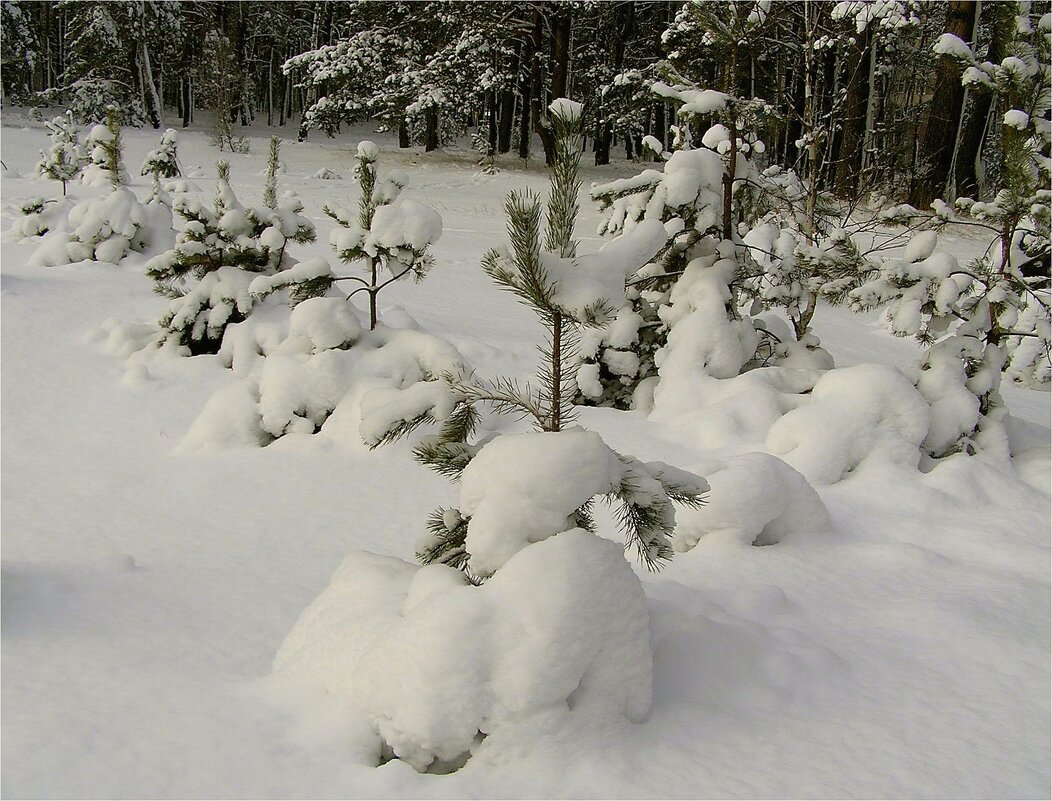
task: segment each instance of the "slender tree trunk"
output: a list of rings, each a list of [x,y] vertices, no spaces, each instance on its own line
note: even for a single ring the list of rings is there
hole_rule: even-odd
[[[430,152],[436,150],[439,145],[439,117],[437,108],[433,107],[428,107],[425,111],[425,152]]]
[[[144,39],[140,44],[141,50],[140,66],[148,115],[154,129],[159,129],[163,124],[163,107],[152,77],[152,71],[148,48]]]
[[[497,146],[497,152],[502,154],[511,151],[512,135],[515,118],[515,95],[514,86],[509,83],[500,93],[499,108],[499,124]],[[510,75],[517,75],[519,68],[519,55],[516,53],[509,71]]]
[[[498,111],[499,97],[497,91],[494,89],[488,98],[488,139],[489,155],[492,156],[497,152],[498,140]]]
[[[539,135],[545,154],[546,164],[549,163],[553,147],[553,138],[550,129],[546,128],[546,115],[544,110],[545,100],[545,94],[542,77],[543,17],[539,9],[535,11],[533,37],[533,60],[531,74],[531,114],[532,130]]]
[[[569,60],[571,25],[570,10],[556,3],[550,18],[552,35],[551,46],[551,77],[548,96],[550,100],[566,97],[569,77]],[[542,104],[537,101],[538,113],[535,119],[536,129],[541,139],[545,152],[546,164],[551,165],[555,159],[555,138],[546,109],[542,108]]]
[[[274,121],[274,50],[272,46],[269,50],[268,67],[267,98],[267,123],[268,127],[273,126]]]
[[[624,61],[625,41],[629,37],[634,26],[635,16],[635,2],[619,3],[614,29],[613,50],[613,66],[615,74],[621,72]],[[604,120],[597,131],[595,150],[595,165],[604,165],[609,163],[613,132],[612,123]]]
[[[552,331],[553,335],[551,358],[552,392],[550,416],[550,431],[561,431],[561,401],[562,388],[561,383],[563,366],[562,361],[563,318],[561,314],[556,312],[553,317]]]
[[[540,58],[539,47],[543,21],[539,10],[534,9],[533,33],[524,42],[523,63],[529,67],[524,73],[521,88],[521,111],[519,133],[519,157],[526,161],[529,157],[532,125],[531,118],[537,114],[536,110],[539,102],[535,96],[539,94],[540,80]]]

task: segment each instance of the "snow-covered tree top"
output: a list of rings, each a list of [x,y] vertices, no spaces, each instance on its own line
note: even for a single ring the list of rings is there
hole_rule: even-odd
[[[357,150],[357,157],[368,162],[373,162],[378,159],[380,150],[378,145],[371,141],[366,140],[359,143]]]
[[[549,105],[549,110],[552,115],[560,118],[568,122],[573,122],[579,120],[583,117],[583,106],[581,103],[564,98],[558,98]]]

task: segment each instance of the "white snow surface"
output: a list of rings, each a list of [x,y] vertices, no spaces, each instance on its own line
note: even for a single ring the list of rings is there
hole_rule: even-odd
[[[576,528],[519,551],[482,587],[469,586],[460,572],[443,565],[423,566],[359,551],[346,559],[322,595],[307,609],[276,655],[271,694],[279,703],[298,690],[318,704],[349,706],[365,714],[396,755],[423,771],[435,760],[451,762],[470,749],[474,760],[498,770],[506,754],[537,738],[553,746],[590,729],[622,728],[630,721],[639,722],[649,708],[652,667],[648,612],[642,587],[617,545]],[[380,737],[368,734],[352,744],[376,761],[380,755]],[[481,748],[475,738],[485,733]]]
[[[289,308],[265,303],[220,356],[178,357],[169,349],[143,352],[165,305],[141,270],[147,255],[131,251],[118,266],[90,260],[44,268],[29,263],[39,238],[2,242],[2,647],[2,791],[6,797],[616,797],[1048,797],[1050,793],[1050,394],[1005,386],[1010,451],[950,457],[923,473],[915,461],[919,394],[907,378],[921,351],[883,331],[877,319],[822,305],[813,324],[841,372],[775,367],[726,378],[745,346],[743,329],[706,330],[705,304],[720,304],[718,253],[692,267],[673,310],[683,331],[661,365],[663,381],[638,392],[637,412],[583,408],[579,421],[617,451],[695,471],[713,486],[708,507],[680,511],[676,558],[657,575],[623,561],[614,522],[597,506],[601,537],[565,532],[517,551],[482,589],[463,586],[447,571],[408,564],[428,512],[457,503],[458,487],[411,461],[412,439],[369,451],[358,431],[367,388],[315,436],[286,436],[263,448],[256,378],[289,334]],[[399,151],[391,136],[360,127],[336,137],[286,142],[281,190],[297,190],[320,236],[297,256],[331,259],[322,204],[354,204],[343,183],[314,180],[319,169],[353,170],[357,141],[373,137],[446,222],[433,269],[422,286],[392,284],[381,296],[381,317],[398,335],[428,332],[447,342],[483,375],[531,376],[541,335],[531,312],[485,279],[479,266],[483,252],[505,240],[503,198],[513,188],[546,189],[544,170],[508,157],[497,176],[479,176],[471,148]],[[399,758],[378,767],[379,727],[396,707],[416,717],[403,732],[407,757],[433,727],[449,727],[462,741],[491,720],[501,721],[458,772],[424,775]],[[47,131],[5,107],[2,225],[10,230],[27,198],[58,196],[60,185],[30,176]],[[209,204],[214,160],[205,122],[179,135],[186,193]],[[250,154],[230,154],[234,187],[246,201],[261,194],[266,137],[291,131],[259,128]],[[176,453],[176,447],[211,405],[229,412],[225,447]],[[303,319],[303,360],[355,351],[329,347],[356,326],[315,328]],[[156,143],[155,131],[124,129],[125,161],[136,165]],[[585,185],[635,176],[637,164],[584,168]],[[588,237],[600,216],[582,196],[581,252],[602,253]],[[962,265],[978,252],[980,239],[940,239]],[[522,424],[486,416],[482,432],[523,431]],[[616,671],[626,665],[640,672],[631,698]],[[404,684],[382,681],[390,658],[403,665]],[[648,616],[652,672],[639,642]],[[628,569],[639,577],[646,597],[629,595]],[[130,190],[148,199],[149,179],[134,178]],[[575,643],[572,654],[543,647],[554,641]],[[478,671],[470,688],[459,668]]]

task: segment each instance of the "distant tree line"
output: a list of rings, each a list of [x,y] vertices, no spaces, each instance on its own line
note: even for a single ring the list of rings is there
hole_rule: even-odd
[[[476,126],[492,154],[515,152],[525,159],[538,139],[549,162],[555,139],[547,107],[553,98],[568,96],[584,104],[586,142],[597,164],[607,163],[617,148],[628,158],[657,158],[655,151],[704,134],[705,121],[677,119],[678,104],[652,90],[655,84],[715,90],[755,100],[758,127],[770,161],[792,167],[843,197],[876,190],[924,206],[936,197],[983,196],[998,184],[997,128],[1003,123],[988,93],[969,91],[951,58],[932,49],[943,33],[955,34],[989,62],[1003,60],[1016,18],[1015,4],[972,0],[873,2],[869,0],[729,3],[640,0],[616,2],[250,2],[61,0],[54,2],[5,1],[2,5],[4,101],[66,106],[82,121],[96,121],[115,103],[127,123],[163,126],[175,114],[187,127],[201,108],[215,112],[222,125],[296,125],[301,139],[313,128],[332,134],[347,123],[369,120],[398,134],[400,145],[437,149]],[[763,15],[762,36],[732,41],[724,33],[739,29],[737,15]]]

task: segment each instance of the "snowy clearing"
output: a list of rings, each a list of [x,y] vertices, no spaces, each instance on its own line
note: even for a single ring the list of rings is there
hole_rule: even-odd
[[[860,797],[1048,797],[1050,790],[1050,394],[1004,386],[1015,456],[1010,469],[985,456],[953,456],[926,474],[895,459],[846,459],[834,476],[816,438],[794,446],[791,438],[849,421],[847,437],[885,436],[889,409],[863,392],[874,368],[857,373],[859,398],[844,393],[762,424],[743,416],[756,405],[732,395],[711,408],[661,416],[584,407],[579,421],[620,452],[693,471],[712,483],[711,504],[699,513],[680,512],[681,528],[698,542],[656,575],[631,564],[644,583],[653,657],[653,705],[638,724],[608,716],[600,704],[488,743],[454,774],[429,776],[396,759],[378,767],[371,727],[363,711],[299,684],[285,688],[270,675],[276,656],[308,605],[355,589],[329,580],[353,550],[410,561],[429,510],[455,500],[458,489],[410,459],[411,440],[369,450],[346,425],[286,435],[267,446],[197,450],[180,444],[216,392],[239,392],[244,380],[215,357],[134,359],[130,342],[167,307],[142,270],[149,254],[131,253],[119,267],[89,260],[47,268],[30,264],[36,244],[4,238],[2,255],[3,793],[4,797]],[[376,138],[382,165],[409,173],[405,197],[432,205],[445,222],[427,281],[394,283],[380,295],[380,315],[396,330],[416,327],[446,340],[481,374],[527,378],[534,370],[538,334],[529,311],[483,276],[481,254],[505,241],[504,197],[510,189],[547,187],[542,166],[507,160],[495,176],[479,175],[471,152],[399,152],[393,139],[363,127],[337,138],[283,144],[279,191],[295,190],[319,236],[296,255],[334,260],[323,203],[352,207],[354,183],[325,172],[350,175],[358,139]],[[920,353],[914,343],[889,336],[872,316],[822,306],[813,325],[838,365],[911,365]],[[2,226],[6,232],[29,197],[61,197],[61,184],[32,177],[45,129],[12,117],[3,129]],[[191,197],[210,203],[218,153],[202,132],[180,132],[179,157]],[[259,204],[268,131],[256,129],[250,154],[230,154],[231,186],[245,204]],[[585,254],[598,250],[598,214],[587,198],[588,182],[633,176],[639,165],[586,168],[578,232]],[[133,172],[160,137],[154,131],[125,129],[126,162]],[[515,592],[492,583],[493,607],[479,629],[501,633],[501,604],[516,609]],[[131,187],[141,201],[150,196],[149,178],[134,178]],[[780,455],[795,471],[766,455],[780,430]],[[763,531],[781,541],[768,547],[752,547]],[[610,521],[600,516],[602,535],[618,539]],[[975,243],[960,238],[953,248],[967,255]],[[70,192],[86,199],[96,191],[75,185]]]

